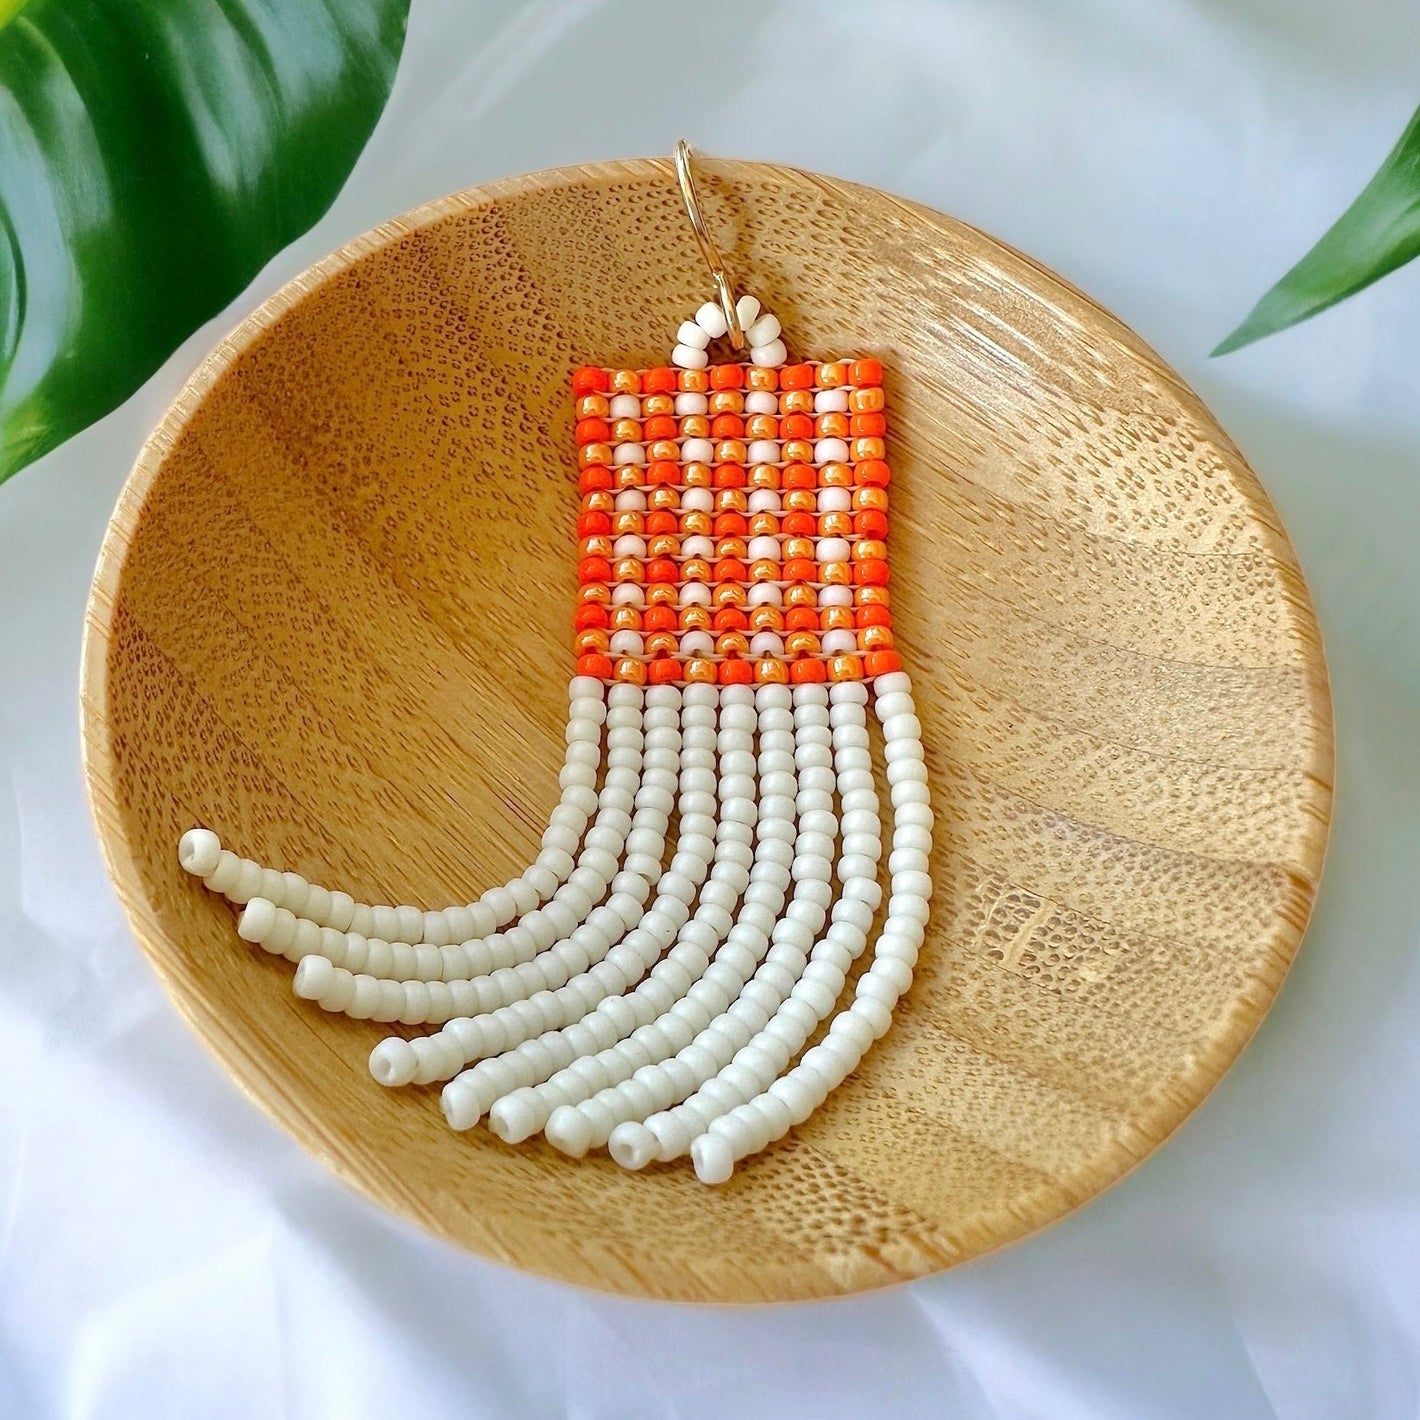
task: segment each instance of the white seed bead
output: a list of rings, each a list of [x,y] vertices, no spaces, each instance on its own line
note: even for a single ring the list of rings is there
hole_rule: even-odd
[[[676,341],[679,346],[694,350],[705,350],[712,337],[706,330],[695,321],[685,321],[679,327],[676,334]]]
[[[763,313],[743,332],[751,348],[765,346],[779,338],[782,328],[778,319],[772,313]]]
[[[739,297],[735,304],[736,314],[742,329],[747,330],[758,317],[762,309],[760,301],[752,295],[746,294]]]
[[[849,408],[848,389],[841,387],[816,391],[814,405],[815,413],[838,412],[847,412]]]
[[[724,311],[717,301],[707,301],[698,308],[695,314],[695,322],[709,338],[719,338],[729,333]]]
[[[787,347],[782,339],[776,339],[765,345],[753,347],[750,352],[751,361],[755,366],[773,368],[783,365],[788,357]]]
[[[704,415],[708,412],[708,398],[704,393],[687,391],[681,391],[675,397],[675,412],[677,416]]]

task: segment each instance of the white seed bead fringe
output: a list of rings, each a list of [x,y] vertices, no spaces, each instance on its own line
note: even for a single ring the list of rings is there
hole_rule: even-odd
[[[762,990],[745,985],[760,970],[773,935],[779,948],[769,976],[791,985],[804,960],[792,947],[800,923],[826,911],[829,900],[835,830],[827,690],[822,685],[805,685],[793,691],[792,781],[779,784],[772,759],[761,772],[761,825],[754,872],[759,885],[757,896],[747,892],[745,906],[715,964],[725,969],[724,992],[682,1023],[685,1035],[652,1060],[623,1059],[606,1085],[580,1104],[560,1106],[549,1118],[545,1135],[554,1146],[576,1157],[604,1144],[618,1124],[663,1109],[688,1095],[708,1074],[714,1074],[768,1019]],[[790,880],[797,883],[794,904],[784,911]]]
[[[657,904],[664,919],[647,941],[630,944],[640,968],[627,982],[637,988],[628,995],[608,995],[581,1021],[555,1023],[572,1028],[570,1034],[552,1030],[509,1056],[483,1060],[445,1087],[441,1105],[452,1128],[469,1128],[503,1096],[531,1087],[560,1070],[573,1069],[575,1079],[595,1079],[601,1054],[584,1061],[574,1049],[586,1024],[603,1052],[633,1033],[694,988],[703,986],[711,956],[732,925],[731,911],[751,880],[753,830],[758,814],[753,770],[754,694],[748,687],[727,687],[722,691],[698,686],[697,703],[714,715],[718,703],[717,769],[693,771],[691,792],[705,796],[690,803],[697,810],[719,807],[711,863],[703,862],[708,836],[700,835],[683,850],[699,859],[683,882],[667,873],[665,900]],[[551,1108],[538,1103],[536,1123],[515,1105],[500,1113],[500,1123],[512,1133],[540,1128]],[[689,906],[696,898],[696,878],[705,884],[692,920]],[[673,938],[677,944],[665,960],[651,966]],[[643,983],[640,978],[650,968],[652,975]]]
[[[707,1130],[692,1141],[690,1151],[698,1178],[709,1185],[728,1181],[736,1164],[784,1135],[792,1125],[803,1121],[856,1067],[873,1042],[889,1029],[893,1007],[910,986],[928,915],[931,890],[930,859],[932,821],[921,732],[906,673],[898,672],[878,678],[875,684],[875,711],[882,725],[893,818],[892,848],[888,862],[890,889],[887,918],[875,944],[872,966],[859,979],[852,1004],[833,1018],[827,1037],[804,1053],[797,1066],[708,1124]]]
[[[333,958],[313,952],[300,961],[292,985],[297,995],[359,1019],[435,1024],[500,1006],[563,982],[556,980],[559,961],[580,970],[576,949],[566,943],[585,927],[584,942],[598,926],[615,929],[625,897],[641,890],[644,881],[636,875],[616,873],[625,843],[636,826],[665,829],[665,821],[653,815],[635,820],[629,812],[653,772],[644,767],[641,692],[634,686],[615,686],[612,691],[608,725],[609,758],[596,821],[576,870],[545,908],[532,910],[505,932],[456,946],[423,949],[430,969],[436,952],[452,978],[423,979],[394,974],[397,968],[418,964],[421,949],[369,940],[364,955],[391,974],[384,977],[335,965]],[[347,940],[348,953],[361,955],[361,940]],[[593,906],[611,885],[613,895],[604,906]],[[385,1083],[400,1083],[401,1070],[388,1065],[394,1076]],[[629,719],[625,727],[612,723],[621,714]]]
[[[569,684],[570,710],[565,761],[559,777],[563,795],[544,832],[540,857],[524,873],[486,891],[476,902],[436,910],[359,903],[347,894],[310,883],[299,874],[270,869],[223,848],[217,835],[207,828],[191,828],[180,840],[178,854],[181,867],[236,904],[246,904],[257,898],[317,926],[400,944],[450,945],[485,936],[550,897],[574,869],[572,855],[597,805],[596,776],[600,758],[600,728],[607,718],[606,687],[593,677],[575,677]]]
[[[749,361],[756,366],[777,367],[785,363],[788,351],[781,337],[781,325],[776,316],[763,311],[759,299],[746,293],[735,302],[735,311],[746,338]],[[709,363],[708,347],[711,340],[728,334],[728,322],[718,301],[710,301],[699,307],[693,319],[682,323],[677,331],[671,357],[671,364],[684,369],[704,369]]]

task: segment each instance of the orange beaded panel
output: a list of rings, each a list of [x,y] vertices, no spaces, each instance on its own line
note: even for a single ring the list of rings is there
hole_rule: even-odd
[[[764,367],[727,363],[702,370],[581,368],[572,377],[579,462],[579,595],[573,630],[578,672],[612,682],[743,684],[867,679],[900,668],[891,626],[887,551],[889,466],[886,461],[882,367],[875,359]]]

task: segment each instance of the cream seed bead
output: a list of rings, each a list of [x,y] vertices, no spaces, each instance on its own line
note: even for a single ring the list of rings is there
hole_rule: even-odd
[[[855,1068],[872,1043],[889,1029],[892,1008],[911,982],[913,966],[923,938],[931,884],[926,872],[911,869],[893,874],[887,918],[877,944],[872,965],[859,979],[852,1005],[835,1017],[822,1044],[806,1052],[798,1066],[713,1124],[690,1145],[698,1176],[706,1184],[726,1181],[735,1163],[805,1120],[833,1087]],[[910,686],[904,673],[879,678],[877,710],[889,749],[896,744],[921,750],[920,739],[913,736],[914,713],[900,705],[899,697],[910,697]],[[930,834],[930,824],[895,822],[890,858],[903,852],[925,857],[930,848],[918,846],[922,830]],[[643,1139],[635,1142],[642,1154],[649,1148]],[[914,846],[898,840],[905,831]]]

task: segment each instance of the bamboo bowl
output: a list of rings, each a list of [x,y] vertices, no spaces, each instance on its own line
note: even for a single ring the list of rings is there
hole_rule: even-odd
[[[254,313],[202,364],[142,453],[111,522],[88,607],[82,695],[86,775],[110,870],[135,932],[179,1007],[245,1090],[318,1156],[368,1196],[450,1240],[495,1259],[598,1288],[686,1300],[798,1300],[919,1277],[1030,1233],[1107,1187],[1165,1138],[1216,1082],[1257,1026],[1293,957],[1313,900],[1328,830],[1332,742],[1325,668],[1306,585],[1265,492],[1199,400],[1128,329],[1046,270],[960,223],[882,193],[784,168],[723,162],[702,185],[709,218],[741,280],[781,316],[796,355],[877,354],[889,369],[895,623],[920,704],[939,819],[934,912],[917,979],[891,1031],[821,1113],[718,1190],[698,1185],[687,1163],[629,1176],[603,1155],[583,1161],[445,1128],[434,1090],[388,1091],[372,1083],[364,1059],[388,1028],[327,1015],[292,996],[289,966],[238,941],[232,911],[178,869],[179,832],[204,822],[240,851],[375,901],[460,902],[530,862],[556,790],[570,656],[575,501],[568,371],[581,362],[663,363],[675,327],[708,293],[668,162],[633,161],[542,173],[447,198],[376,230],[309,270]]]

